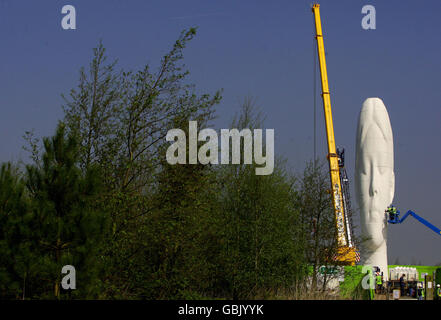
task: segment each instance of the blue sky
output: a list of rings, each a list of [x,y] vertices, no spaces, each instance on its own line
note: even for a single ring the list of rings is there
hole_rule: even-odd
[[[79,67],[89,65],[93,49],[101,38],[111,58],[118,58],[120,67],[136,69],[148,63],[155,67],[183,29],[198,26],[198,34],[185,51],[185,62],[191,73],[190,78],[200,92],[212,92],[223,87],[225,96],[218,110],[217,128],[227,128],[230,120],[245,96],[253,96],[267,117],[266,127],[275,129],[275,155],[287,157],[290,166],[300,171],[313,154],[313,20],[310,1],[192,0],[180,1],[176,0],[70,0],[46,1],[0,0],[0,105],[2,109],[0,120],[0,161],[24,159],[27,155],[21,150],[24,131],[34,128],[38,135],[47,136],[53,133],[57,120],[62,117],[61,95],[77,85]],[[403,212],[412,209],[436,225],[441,227],[441,212],[439,202],[441,198],[441,128],[441,92],[439,88],[441,40],[439,28],[440,1],[359,1],[355,0],[337,1],[323,0],[321,10],[337,145],[346,147],[346,163],[349,174],[353,178],[355,136],[358,113],[364,100],[369,97],[380,97],[387,107],[393,128],[395,146],[396,204]],[[441,237],[417,222],[409,220],[402,225],[389,227],[389,262],[412,263],[433,264],[441,262],[439,248]],[[61,7],[67,4],[75,5],[77,15],[77,30],[63,30],[60,23],[62,18]],[[318,139],[317,152],[323,158],[326,154],[326,144],[321,100],[318,96],[317,131]],[[376,30],[362,30],[361,25],[361,9],[366,3],[376,7]]]

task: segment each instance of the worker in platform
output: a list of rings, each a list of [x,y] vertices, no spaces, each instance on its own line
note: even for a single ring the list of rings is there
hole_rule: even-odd
[[[405,274],[402,274],[402,275],[399,280],[400,287],[401,291],[401,296],[404,296],[404,290],[405,284],[404,280]]]
[[[424,293],[422,283],[418,283],[417,288],[417,296],[418,300],[423,300],[424,296]]]
[[[382,290],[383,282],[382,276],[379,271],[377,271],[376,276],[376,293],[379,294],[380,294]]]
[[[386,211],[389,215],[388,219],[394,221],[397,215],[397,208],[392,205],[389,207],[388,207]]]
[[[411,297],[415,297],[416,299],[416,291],[417,291],[415,286],[413,284],[409,289],[409,296]]]
[[[440,284],[437,284],[437,292],[436,290],[437,295],[437,299],[440,300],[441,300],[441,289]]]

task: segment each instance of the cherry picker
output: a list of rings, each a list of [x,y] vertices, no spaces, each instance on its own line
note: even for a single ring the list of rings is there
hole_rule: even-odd
[[[441,235],[441,229],[438,228],[426,220],[421,217],[417,214],[411,210],[407,211],[402,218],[398,217],[400,216],[400,211],[395,208],[394,206],[390,206],[386,211],[386,214],[388,214],[388,223],[395,224],[401,224],[408,216],[412,216],[413,217],[418,221],[435,232],[439,235]]]

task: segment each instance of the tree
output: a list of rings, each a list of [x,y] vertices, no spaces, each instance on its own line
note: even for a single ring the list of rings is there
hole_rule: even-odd
[[[266,176],[259,176],[255,174],[256,165],[247,165],[243,164],[221,167],[219,180],[222,185],[220,196],[221,209],[220,213],[221,219],[222,249],[220,267],[221,271],[219,275],[224,281],[224,288],[220,288],[226,296],[236,299],[251,299],[259,297],[277,296],[280,290],[292,288],[304,276],[306,267],[302,258],[301,242],[297,241],[299,211],[294,205],[295,190],[293,181],[284,169],[282,161],[278,160],[273,174]],[[254,101],[249,98],[244,101],[240,115],[233,120],[232,127],[240,130],[244,128],[263,128],[263,121],[261,115],[255,111]]]
[[[7,168],[0,172],[0,191],[9,190],[0,196],[0,295],[8,297],[39,298],[73,298],[173,299],[222,298],[245,299],[294,296],[306,281],[310,264],[316,270],[334,254],[335,227],[330,197],[326,192],[327,180],[322,172],[308,168],[299,180],[288,172],[282,159],[277,159],[273,173],[267,176],[257,176],[255,164],[211,165],[169,165],[165,155],[168,144],[165,137],[169,129],[180,128],[188,133],[188,122],[195,119],[202,130],[215,116],[214,109],[221,99],[220,92],[198,95],[194,86],[188,83],[188,73],[182,62],[184,49],[195,34],[195,28],[184,31],[161,61],[158,70],[152,72],[148,65],[138,71],[117,71],[117,62],[108,63],[103,45],[96,47],[89,70],[81,69],[79,84],[64,101],[65,116],[53,137],[43,139],[43,150],[38,145],[31,131],[26,134],[33,164],[27,166],[24,175]],[[233,120],[232,128],[264,128],[263,118],[257,113],[252,98],[244,100],[240,114]],[[67,294],[60,289],[61,267],[66,264],[75,265],[79,288]]]
[[[145,191],[152,182],[152,176],[159,164],[158,151],[164,143],[167,131],[173,127],[176,118],[190,118],[196,114],[212,116],[212,107],[220,101],[220,90],[212,96],[208,94],[196,95],[194,86],[185,81],[190,72],[185,69],[182,63],[184,49],[196,34],[196,28],[183,31],[170,50],[162,59],[157,72],[151,72],[149,65],[138,71],[116,71],[116,61],[106,65],[107,58],[102,43],[94,51],[94,56],[88,73],[81,69],[78,88],[71,90],[70,98],[65,98],[64,115],[64,122],[69,130],[77,136],[80,143],[84,169],[89,163],[99,163],[105,170],[105,178],[108,185],[115,189]]]
[[[337,246],[337,237],[335,223],[335,219],[330,190],[329,176],[324,168],[324,164],[309,162],[306,167],[301,178],[299,180],[299,186],[298,201],[297,205],[300,210],[300,220],[303,228],[302,237],[305,244],[304,252],[306,260],[312,266],[312,275],[311,286],[314,290],[319,289],[317,275],[321,266],[325,266],[330,267],[336,265],[334,258],[338,255]],[[321,290],[326,289],[326,280],[328,280],[325,275]]]
[[[29,227],[30,216],[28,211],[29,207],[29,200],[26,194],[25,185],[18,169],[8,162],[1,165],[0,174],[0,298],[19,298],[24,299],[28,296],[27,292],[30,291],[30,279],[38,269],[38,253],[28,240],[33,231]]]
[[[70,99],[63,95],[62,96],[65,102],[63,109],[65,114],[64,121],[69,131],[76,136],[79,143],[80,161],[81,168],[87,168],[91,163],[108,161],[110,157],[115,156],[115,150],[109,140],[114,137],[118,129],[117,119],[117,115],[121,110],[123,102],[122,99],[122,89],[123,81],[121,72],[115,72],[116,61],[107,64],[107,58],[105,54],[105,49],[101,41],[97,48],[93,49],[94,54],[88,73],[81,67],[78,88],[70,90]]]
[[[77,292],[82,298],[93,294],[93,282],[96,281],[98,260],[97,251],[105,233],[107,215],[96,206],[99,193],[101,189],[101,178],[97,169],[91,166],[83,173],[79,167],[79,156],[78,147],[74,135],[66,136],[64,125],[59,125],[53,137],[43,139],[44,149],[41,165],[27,165],[26,170],[26,184],[31,200],[31,214],[28,224],[32,230],[29,240],[38,255],[42,267],[38,276],[43,298],[53,296],[60,298],[60,293],[61,270],[63,265],[72,265],[77,269],[78,280],[83,290],[74,291],[73,296]],[[52,296],[49,289],[52,285],[54,294]]]
[[[116,71],[116,62],[107,63],[104,47],[100,44],[94,51],[94,57],[88,72],[81,71],[79,84],[65,100],[64,110],[65,114],[64,122],[69,132],[76,136],[80,145],[81,169],[85,170],[91,165],[98,165],[102,171],[106,188],[102,198],[102,207],[111,214],[112,231],[102,252],[106,260],[107,270],[102,278],[103,294],[115,297],[132,297],[138,294],[149,296],[145,289],[152,283],[141,283],[135,279],[148,279],[140,270],[146,270],[145,259],[140,255],[147,246],[146,239],[151,239],[154,217],[159,213],[158,193],[170,180],[167,175],[175,170],[164,164],[165,158],[164,147],[166,143],[165,137],[169,129],[181,126],[190,120],[197,120],[201,125],[213,117],[213,108],[221,99],[219,90],[212,95],[207,94],[197,95],[194,85],[187,82],[188,72],[182,62],[184,49],[196,34],[196,29],[192,28],[183,31],[170,50],[162,59],[157,72],[152,72],[148,64],[139,71]],[[184,171],[188,169],[180,168],[176,172]],[[190,166],[190,171],[197,168]]]

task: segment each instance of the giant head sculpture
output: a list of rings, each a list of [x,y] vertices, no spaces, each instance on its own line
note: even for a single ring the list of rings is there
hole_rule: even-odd
[[[356,195],[360,211],[362,238],[362,261],[365,265],[378,266],[384,274],[384,278],[388,278],[387,263],[387,219],[384,211],[393,202],[395,181],[394,174],[393,137],[390,121],[386,108],[381,99],[377,98],[369,98],[364,101],[359,117],[358,122],[356,141],[355,188]]]

